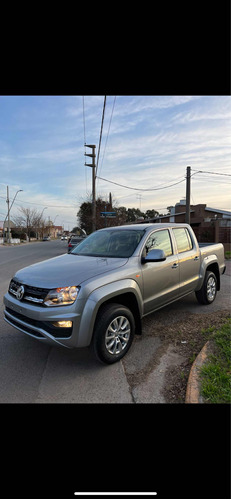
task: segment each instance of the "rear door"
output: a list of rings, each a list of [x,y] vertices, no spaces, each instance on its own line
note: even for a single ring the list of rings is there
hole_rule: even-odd
[[[166,260],[162,262],[151,262],[142,264],[143,282],[144,315],[178,298],[179,294],[179,273],[178,256],[174,254],[170,232],[167,228],[160,230],[156,230],[149,235],[144,245],[142,255],[146,256],[151,249],[160,249],[164,250],[166,256]]]
[[[195,245],[187,228],[183,227],[177,228],[172,228],[179,260],[179,288],[179,295],[181,296],[191,292],[195,291],[196,286],[199,278],[200,264],[200,254],[199,250]]]

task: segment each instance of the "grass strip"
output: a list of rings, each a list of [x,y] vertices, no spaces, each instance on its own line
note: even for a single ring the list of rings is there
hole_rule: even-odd
[[[213,353],[208,356],[208,361],[203,366],[200,371],[201,383],[201,395],[203,396],[205,403],[231,403],[231,318],[229,318],[227,322],[223,325],[210,336],[210,345]]]

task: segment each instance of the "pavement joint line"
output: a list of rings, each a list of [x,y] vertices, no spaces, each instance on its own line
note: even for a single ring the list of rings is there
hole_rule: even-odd
[[[49,348],[47,354],[45,365],[39,382],[38,389],[35,401],[33,402],[38,403],[39,403],[42,398],[40,394],[40,389],[44,379],[48,364],[50,355],[51,354],[52,346],[49,346]]]

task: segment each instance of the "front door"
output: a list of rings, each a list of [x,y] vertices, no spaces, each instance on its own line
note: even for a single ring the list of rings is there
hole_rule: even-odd
[[[165,251],[166,260],[162,262],[151,262],[142,264],[143,282],[144,314],[147,314],[152,311],[159,308],[168,303],[178,298],[179,294],[179,271],[178,256],[173,254],[173,250],[170,233],[167,228],[162,230],[156,230],[148,237],[143,250],[143,256],[147,255],[150,250],[155,249],[161,249]]]

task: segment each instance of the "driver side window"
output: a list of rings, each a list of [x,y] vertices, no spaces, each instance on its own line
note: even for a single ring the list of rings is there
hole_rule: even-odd
[[[146,255],[148,255],[149,251],[155,249],[160,249],[164,251],[166,256],[167,257],[173,254],[171,241],[169,232],[166,228],[166,230],[162,230],[153,232],[149,237],[145,245]]]

